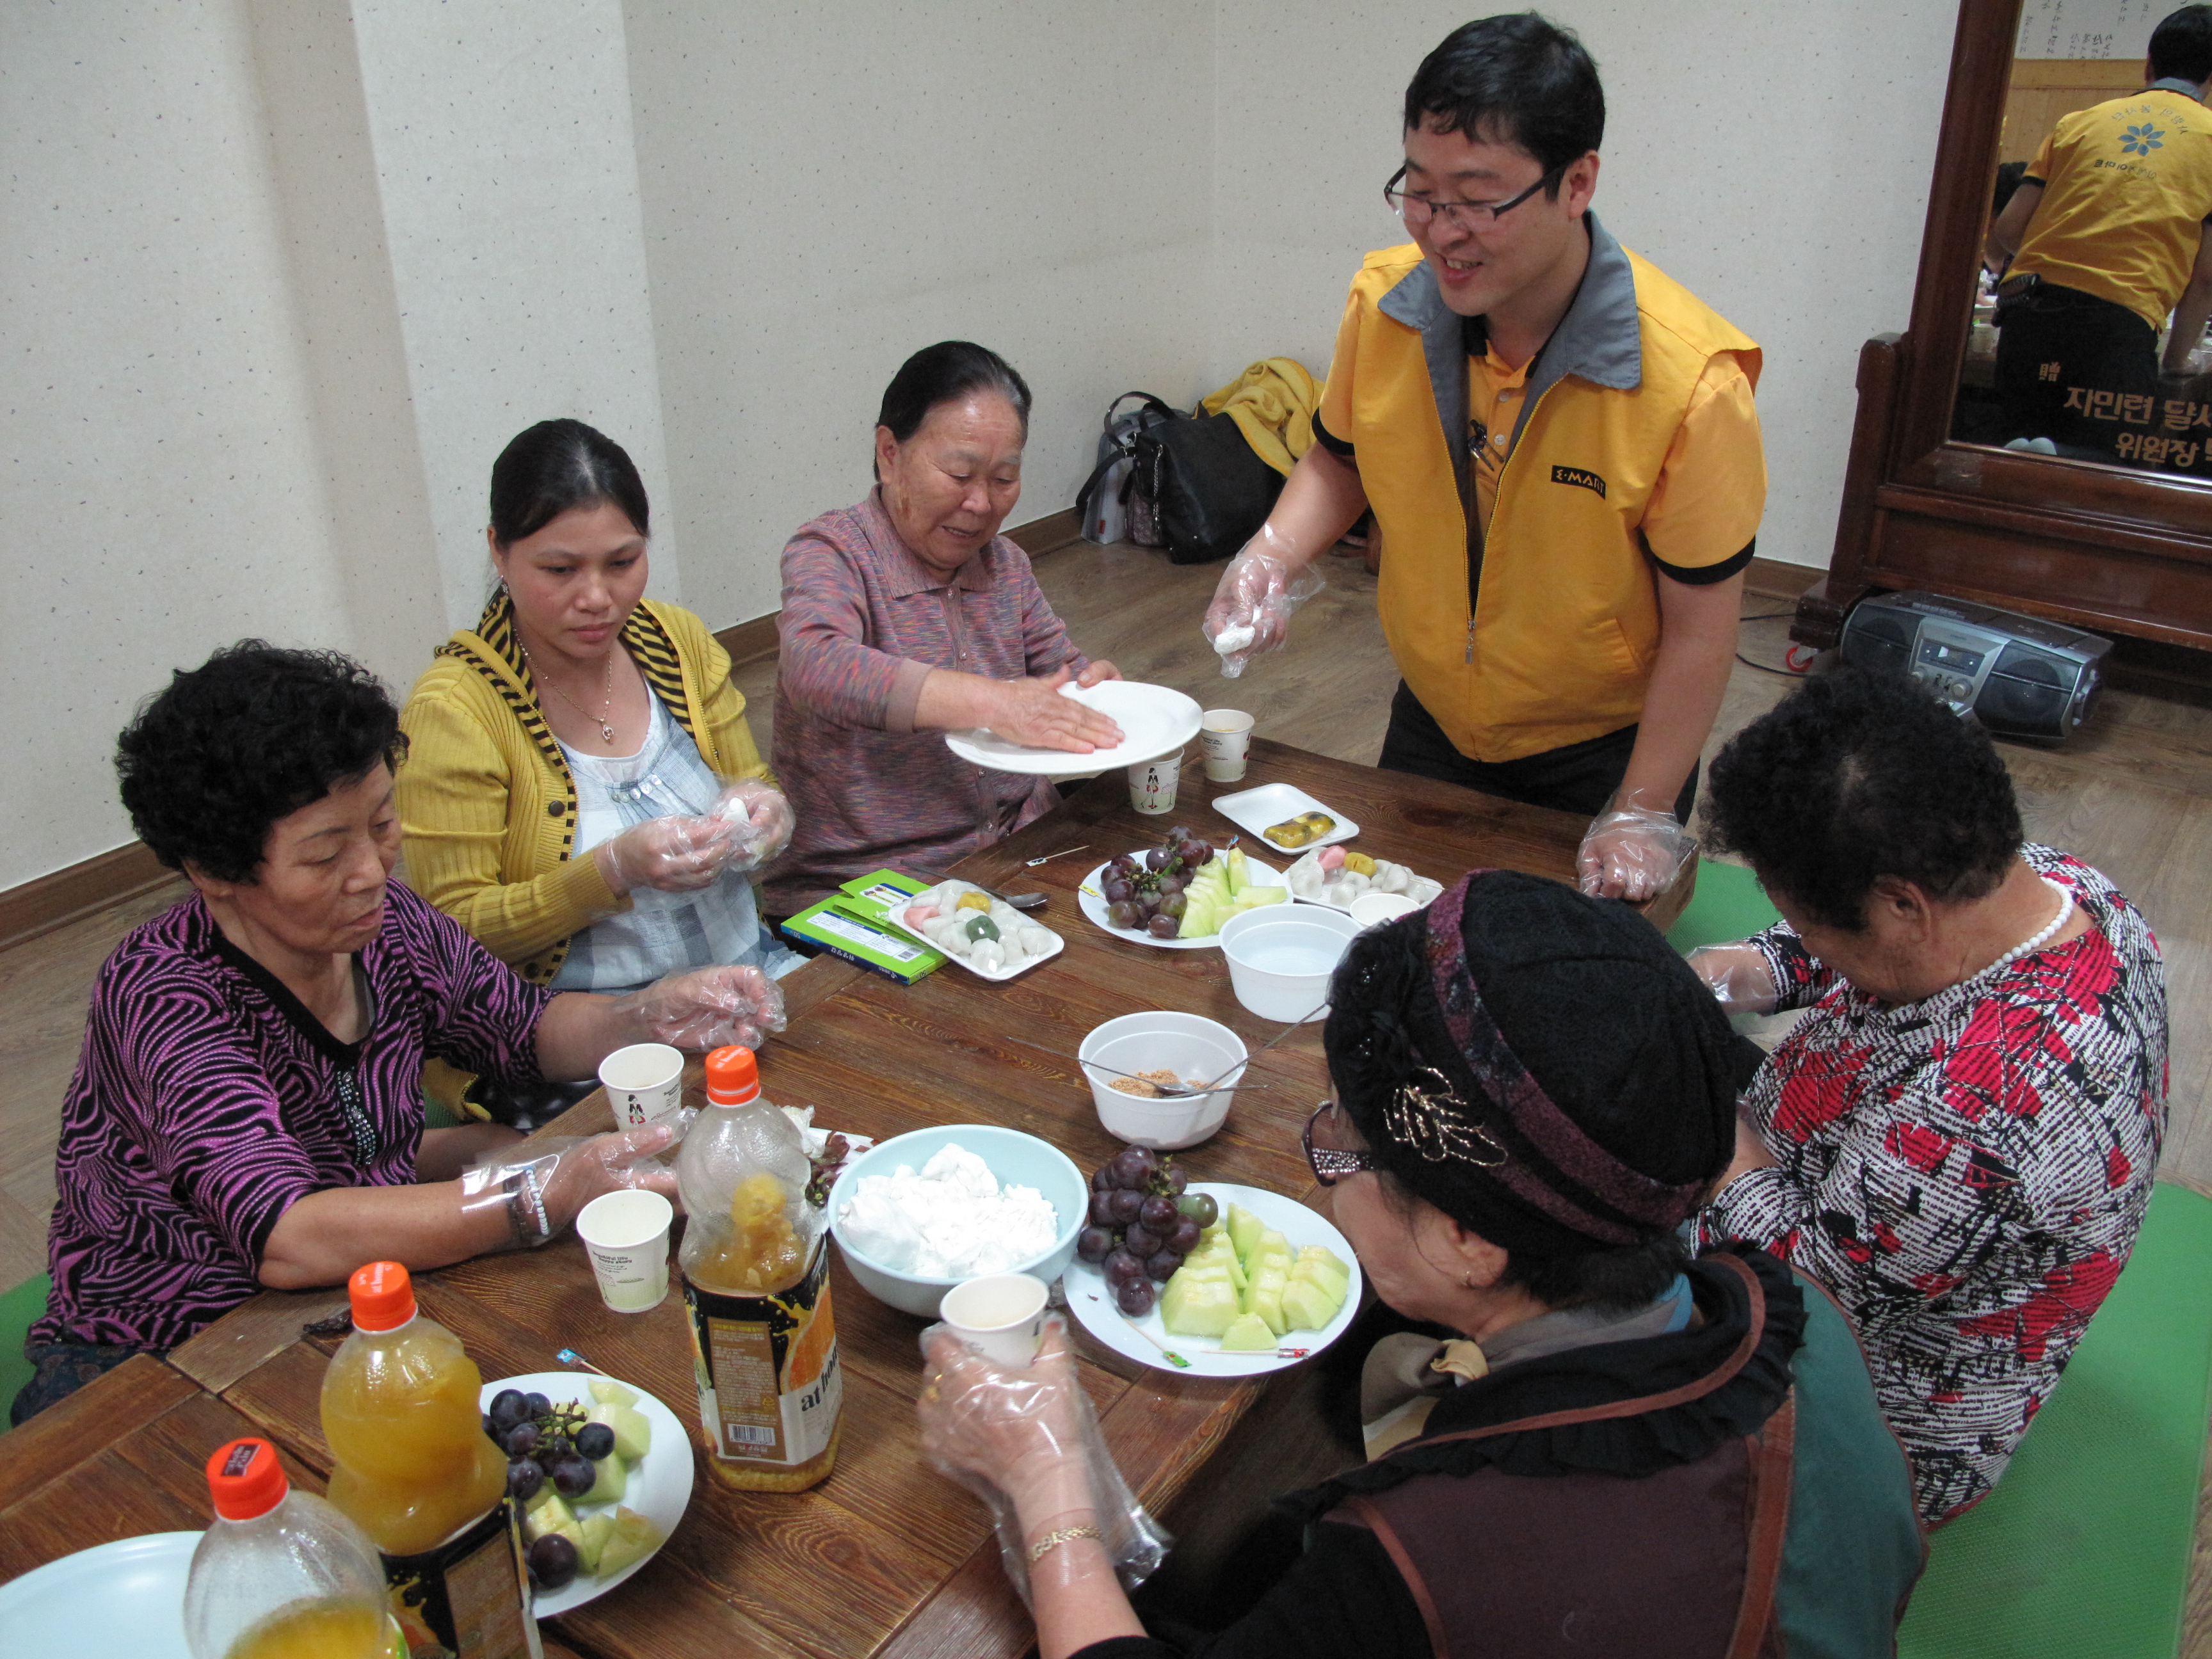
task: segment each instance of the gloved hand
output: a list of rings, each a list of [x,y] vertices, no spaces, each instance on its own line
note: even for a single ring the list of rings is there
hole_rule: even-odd
[[[758,779],[744,779],[725,785],[708,816],[729,825],[732,835],[726,867],[745,872],[769,864],[787,848],[795,827],[794,813],[785,794]]]
[[[757,967],[741,965],[695,969],[672,975],[617,1000],[636,1022],[643,1039],[696,1052],[735,1043],[757,1050],[768,1034],[785,1030],[784,1001],[779,987]]]
[[[1220,657],[1223,677],[1238,678],[1254,655],[1279,647],[1285,638],[1293,611],[1323,589],[1326,580],[1316,570],[1296,563],[1297,547],[1270,524],[1265,524],[1224,568],[1201,626],[1206,637]]]
[[[515,1245],[532,1249],[556,1237],[592,1199],[618,1188],[644,1188],[659,1192],[680,1206],[674,1171],[653,1158],[678,1139],[674,1125],[658,1123],[584,1139],[555,1138],[532,1144],[530,1158],[514,1157],[514,1146],[464,1172],[460,1184],[464,1214],[493,1207],[505,1211]]]
[[[1699,947],[1686,957],[1689,967],[1708,984],[1723,1011],[1730,1014],[1771,1012],[1779,997],[1765,955],[1751,945],[1738,943]]]
[[[640,885],[670,891],[696,890],[708,886],[719,878],[732,851],[732,826],[717,817],[668,816],[637,823],[592,850],[611,888],[624,895]]]
[[[1670,810],[1640,806],[1618,794],[1611,804],[1591,822],[1577,853],[1579,889],[1587,895],[1641,901],[1664,890],[1695,851],[1697,843]]]

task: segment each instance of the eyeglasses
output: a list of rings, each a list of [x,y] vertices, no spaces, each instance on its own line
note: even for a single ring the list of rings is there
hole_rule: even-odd
[[[1324,1101],[1316,1108],[1302,1131],[1302,1146],[1318,1184],[1326,1187],[1333,1186],[1342,1177],[1372,1170],[1376,1167],[1369,1153],[1315,1145],[1314,1130],[1322,1115],[1334,1110],[1334,1102]]]
[[[1511,198],[1496,203],[1439,202],[1396,188],[1409,169],[1402,165],[1382,189],[1386,204],[1410,225],[1425,224],[1441,213],[1449,222],[1462,229],[1483,229],[1492,226],[1499,216],[1527,201],[1542,189],[1556,187],[1569,163],[1547,172],[1534,183]]]

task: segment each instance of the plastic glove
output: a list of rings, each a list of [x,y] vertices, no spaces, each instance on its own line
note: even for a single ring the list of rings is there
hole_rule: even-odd
[[[732,833],[726,867],[744,872],[769,864],[787,848],[795,828],[795,815],[785,794],[759,779],[744,779],[725,785],[708,816],[728,824]]]
[[[1589,896],[1617,897],[1633,902],[1645,900],[1666,890],[1696,849],[1697,842],[1671,811],[1636,806],[1619,796],[1591,822],[1577,853],[1579,889]]]
[[[659,1123],[584,1139],[553,1138],[529,1144],[532,1158],[514,1158],[515,1146],[463,1172],[461,1209],[466,1214],[496,1207],[505,1212],[516,1248],[534,1248],[559,1235],[590,1200],[612,1190],[641,1187],[677,1200],[676,1173],[653,1157],[675,1143],[678,1130],[668,1123]]]
[[[640,886],[672,891],[695,890],[708,886],[719,878],[732,851],[732,825],[717,817],[669,816],[639,823],[592,850],[611,886],[623,894]]]
[[[993,1512],[1006,1571],[1025,1601],[1030,1600],[1029,1549],[1032,1538],[1065,1527],[1094,1525],[1125,1589],[1141,1583],[1164,1559],[1170,1540],[1131,1494],[1104,1444],[1091,1402],[1079,1381],[1064,1319],[1049,1318],[1037,1356],[1027,1368],[1008,1370],[968,1349],[946,1325],[932,1326],[921,1338],[928,1379],[918,1402],[923,1454],[933,1466],[976,1494]],[[1044,1572],[1054,1565],[1057,1549],[1041,1558],[1034,1571]]]
[[[1771,1012],[1778,999],[1778,992],[1765,955],[1753,945],[1740,944],[1702,946],[1689,954],[1687,963],[1711,990],[1723,1010],[1729,1014]]]
[[[636,1020],[645,1039],[692,1051],[703,1051],[733,1043],[757,1049],[768,1034],[785,1030],[784,1000],[779,987],[756,966],[738,965],[695,969],[672,975],[617,1000],[619,1005]]]
[[[1286,638],[1290,619],[1297,609],[1325,588],[1325,579],[1315,569],[1296,565],[1297,545],[1267,523],[1225,568],[1201,625],[1204,635],[1221,659],[1221,675],[1232,678],[1241,676],[1253,656],[1279,647]]]

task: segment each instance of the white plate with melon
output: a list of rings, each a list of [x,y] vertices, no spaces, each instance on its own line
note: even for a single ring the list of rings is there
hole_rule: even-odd
[[[1156,939],[1143,928],[1122,928],[1111,924],[1104,890],[1109,866],[1103,862],[1086,875],[1079,888],[1079,904],[1086,918],[1116,938],[1163,949],[1200,949],[1218,945],[1220,925],[1231,916],[1259,905],[1287,902],[1291,896],[1281,873],[1261,860],[1249,857],[1241,848],[1216,851],[1185,887],[1184,932],[1171,939]],[[1151,849],[1140,848],[1131,854],[1141,861]]]
[[[1099,1268],[1076,1259],[1062,1276],[1066,1304],[1086,1331],[1109,1348],[1151,1365],[1205,1376],[1245,1376],[1282,1370],[1323,1350],[1341,1335],[1358,1310],[1364,1280],[1358,1264],[1343,1235],[1324,1217],[1290,1197],[1240,1184],[1200,1182],[1187,1190],[1212,1195],[1219,1209],[1217,1218],[1146,1315],[1133,1320],[1121,1313]],[[1271,1234],[1283,1252],[1281,1297],[1291,1311],[1267,1304],[1264,1282],[1251,1270]],[[1238,1252],[1230,1234],[1238,1212],[1248,1218],[1248,1249]],[[1326,1251],[1341,1274],[1310,1256],[1301,1275],[1300,1251]],[[1316,1317],[1333,1300],[1334,1310],[1318,1326],[1298,1324],[1299,1316]],[[1237,1255],[1236,1270],[1213,1259],[1224,1246]],[[1164,1315],[1172,1310],[1190,1329],[1170,1330]],[[1225,1347],[1224,1338],[1255,1345]],[[1196,1268],[1182,1292],[1176,1285]]]
[[[494,1397],[507,1388],[545,1395],[550,1402],[583,1406],[590,1421],[605,1422],[616,1433],[616,1449],[600,1462],[593,1490],[576,1500],[561,1498],[549,1481],[523,1508],[526,1543],[548,1530],[562,1530],[577,1546],[583,1562],[575,1578],[559,1590],[538,1590],[533,1610],[539,1619],[558,1616],[599,1597],[632,1575],[655,1553],[684,1516],[691,1493],[695,1472],[690,1444],[681,1421],[651,1394],[611,1378],[570,1372],[532,1373],[484,1383],[479,1406],[487,1412]],[[607,1466],[620,1462],[618,1476]]]

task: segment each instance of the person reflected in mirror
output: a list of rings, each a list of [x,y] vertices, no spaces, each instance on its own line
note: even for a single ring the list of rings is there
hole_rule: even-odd
[[[1144,1626],[1117,1582],[1109,1542],[1128,1528],[1100,1500],[1066,1408],[1082,1384],[1066,1343],[1053,1340],[1030,1367],[1002,1370],[939,1328],[927,1340],[922,1449],[934,1465],[1000,1498],[1017,1522],[1043,1659],[1127,1659],[1547,1654],[1885,1653],[1923,1555],[1905,1458],[1881,1418],[1850,1322],[1820,1289],[1762,1251],[1729,1245],[1691,1256],[1680,1231],[1731,1154],[1738,1087],[1758,1060],[1664,939],[1630,908],[1534,876],[1491,870],[1470,874],[1423,910],[1360,933],[1334,973],[1324,1042],[1335,1098],[1312,1115],[1304,1148],[1335,1219],[1397,1328],[1371,1341],[1356,1391],[1364,1461],[1281,1501],[1305,1540],[1272,1585],[1242,1585],[1250,1613],[1214,1636]],[[1780,1569],[1819,1550],[1818,1571]]]
[[[1784,920],[1748,940],[1697,951],[1690,962],[1730,1011],[1807,1010],[1746,1091],[1738,1153],[1698,1224],[1705,1241],[1741,1240],[1781,1255],[1832,1290],[1856,1319],[1887,1414],[1912,1456],[1922,1515],[1932,1525],[1957,1516],[1990,1491],[2128,1257],[2147,1207],[2166,1119],[2166,1004],[2160,951],[2144,918],[2101,873],[2063,853],[2026,842],[2009,777],[1989,737],[1903,677],[1846,668],[1814,679],[1732,740],[1714,762],[1707,812],[1717,844],[1745,857]]]
[[[1112,719],[1061,692],[1121,678],[1113,663],[1090,659],[1077,647],[1037,584],[1025,551],[1000,530],[1019,501],[1031,395],[1023,378],[999,355],[971,342],[945,341],[914,354],[884,391],[873,442],[874,486],[854,507],[825,514],[799,529],[784,548],[773,757],[798,810],[799,830],[765,887],[772,913],[787,917],[854,878],[888,866],[933,883],[965,855],[1000,840],[1057,803],[1054,787],[1039,776],[977,768],[947,750],[945,732],[983,727],[1013,743],[1084,755],[1119,744],[1122,732]]]
[[[2062,117],[1988,230],[1984,262],[2006,274],[1998,286],[1996,380],[2006,440],[2015,448],[2043,441],[2060,454],[2106,461],[2133,460],[2143,437],[2177,429],[2195,451],[2212,432],[2212,416],[2200,430],[2186,417],[2174,428],[2165,407],[2212,318],[2212,114],[2205,100],[2212,74],[2212,5],[2198,3],[2172,12],[2151,34],[2142,90]],[[2162,356],[2157,341],[2172,319]]]
[[[1533,13],[1486,18],[1456,29],[1423,61],[1404,95],[1401,162],[1382,192],[1411,240],[1369,255],[1352,285],[1314,433],[1267,522],[1223,574],[1202,627],[1231,666],[1281,644],[1314,562],[1369,508],[1382,545],[1376,606],[1401,680],[1378,764],[1589,818],[1577,866],[1586,891],[1644,900],[1665,888],[1687,860],[1697,763],[1733,667],[1744,575],[1764,507],[1766,478],[1753,393],[1761,354],[1753,342],[1603,229],[1593,211],[1606,107],[1595,64],[1574,35]]]

